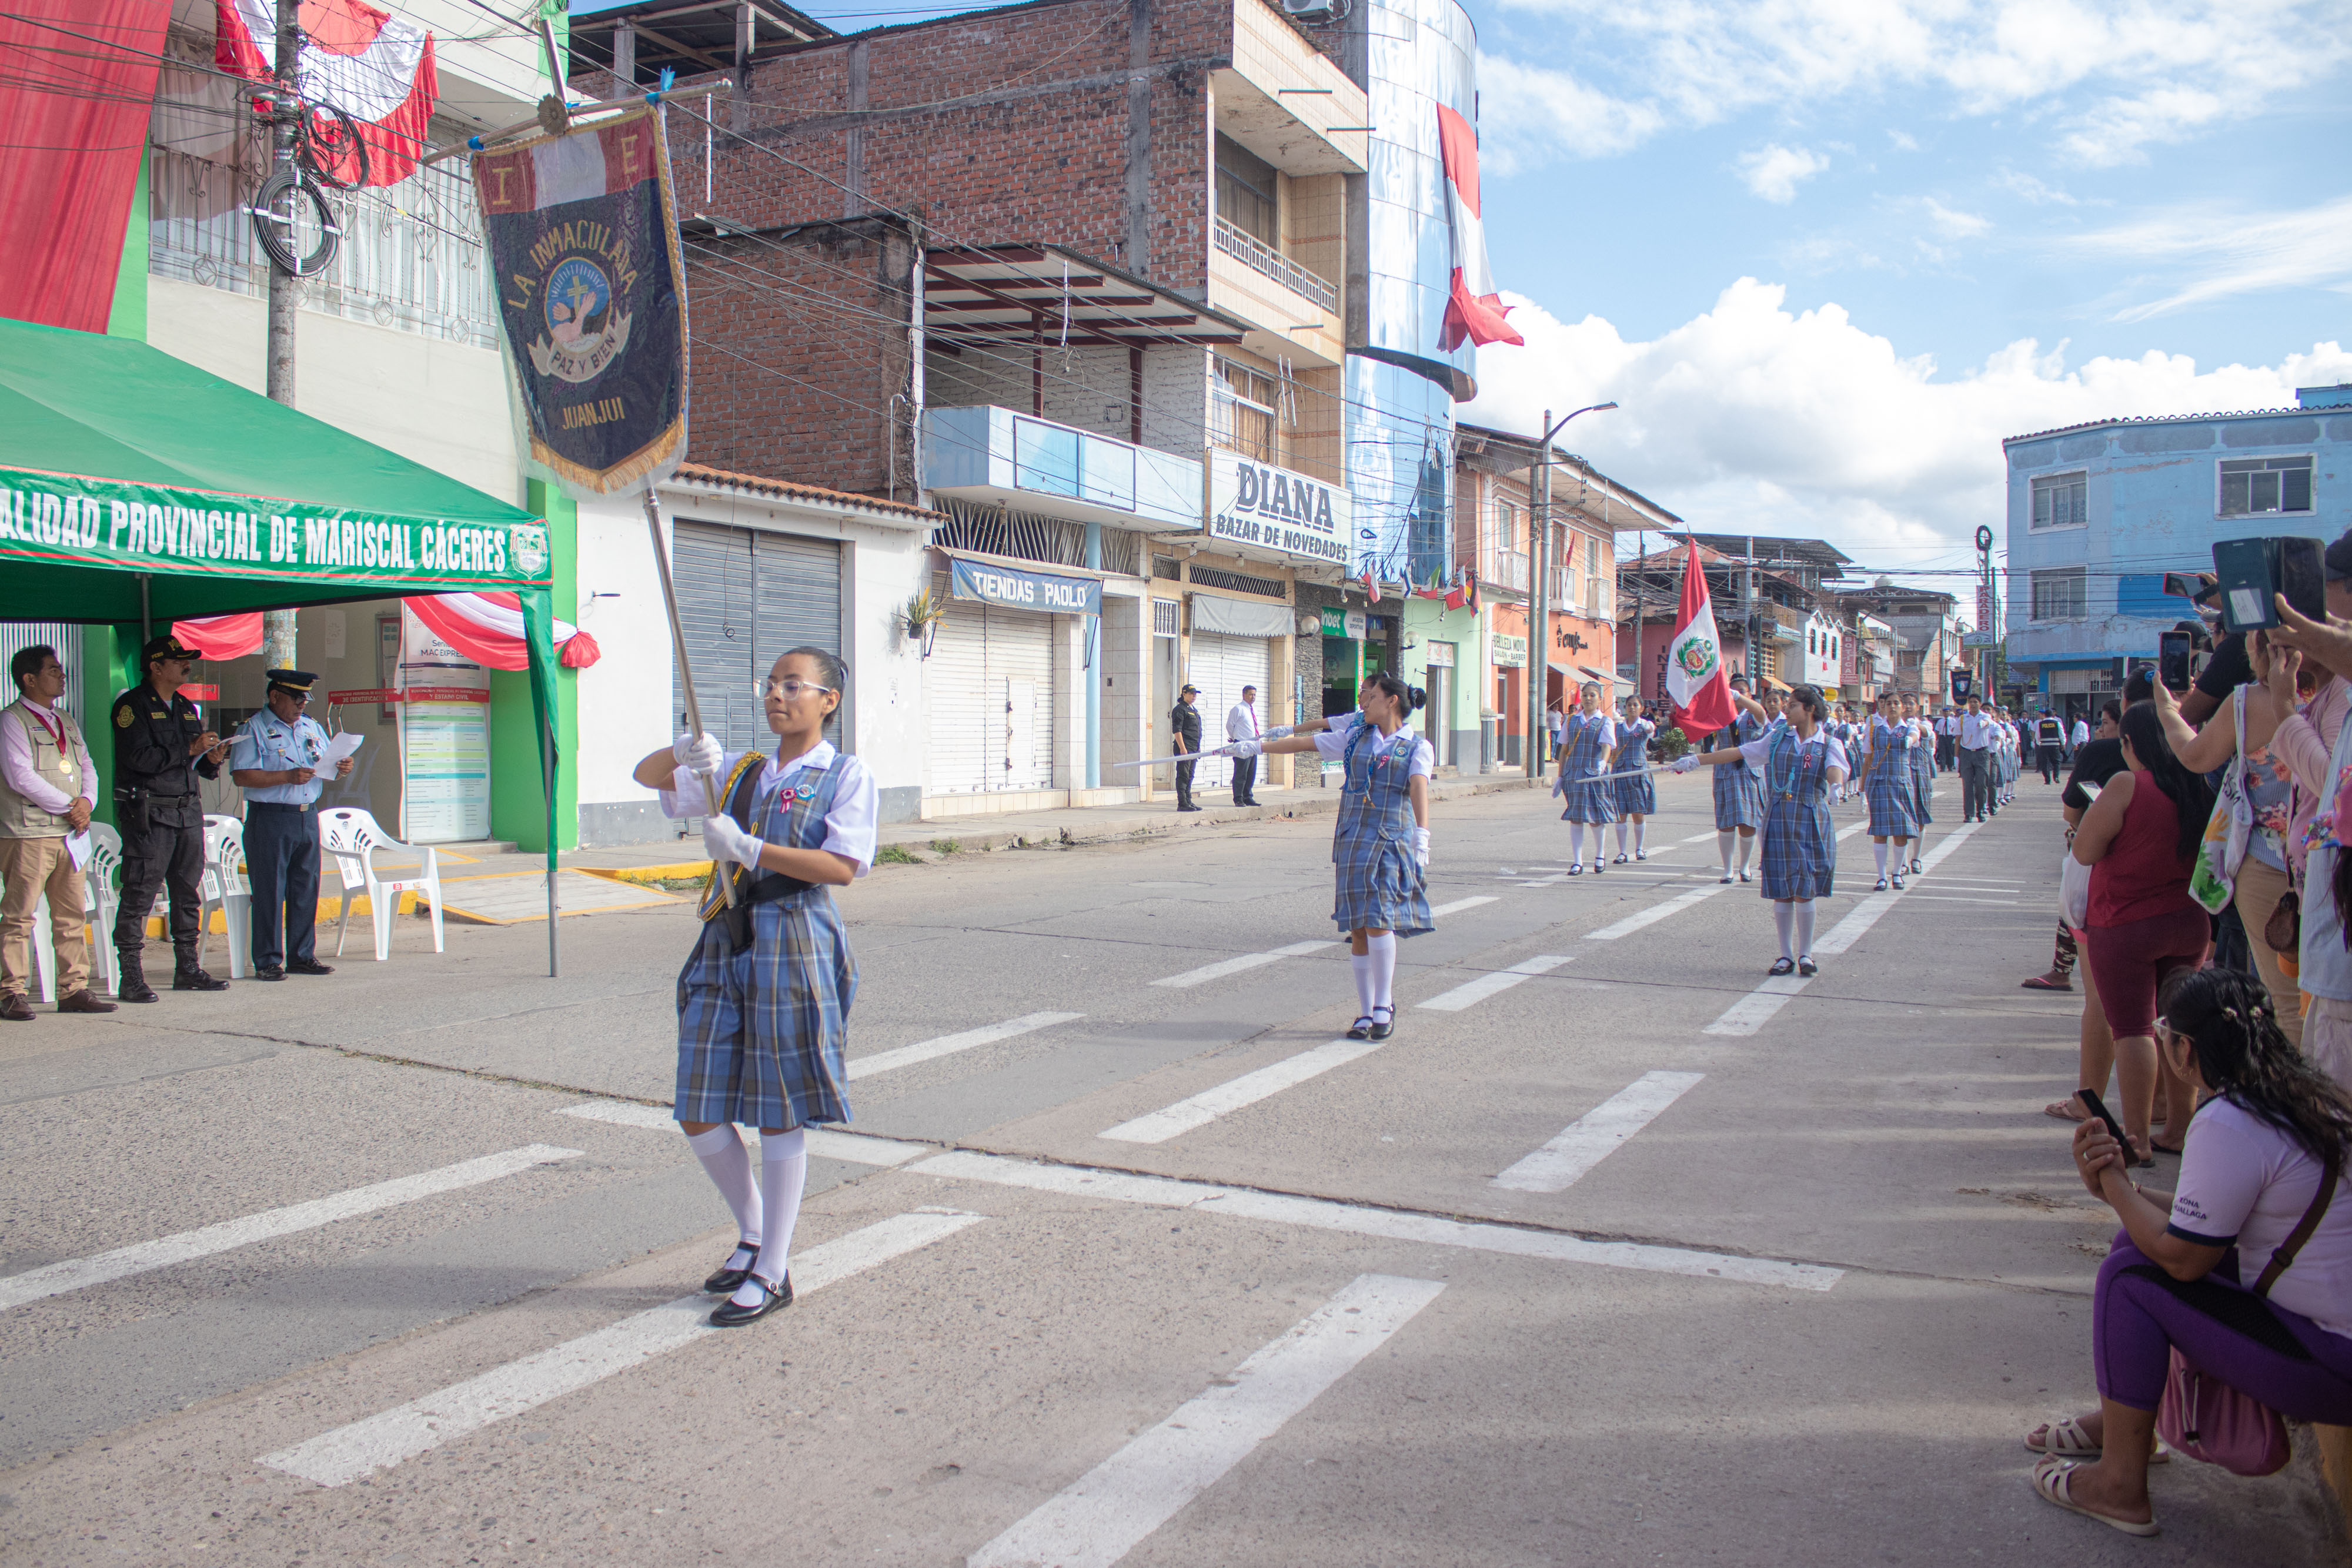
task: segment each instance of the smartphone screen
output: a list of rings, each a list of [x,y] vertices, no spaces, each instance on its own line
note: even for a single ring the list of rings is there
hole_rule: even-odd
[[[2226,629],[2231,632],[2263,630],[2277,624],[2273,596],[2277,590],[2278,540],[2258,538],[2219,541],[2211,548]]]
[[[2133,1157],[2132,1146],[2122,1126],[2105,1105],[2101,1097],[2095,1091],[2085,1088],[2076,1090],[2076,1094],[2090,1111],[2105,1124],[2110,1134],[2123,1148],[2126,1163]]]
[[[2324,548],[2318,539],[2296,537],[2275,540],[2279,552],[2280,591],[2297,612],[2315,620],[2325,620],[2325,581]]]
[[[2168,688],[2176,691],[2187,691],[2192,684],[2191,661],[2192,639],[2189,633],[2179,632],[2166,632],[2159,635],[2159,678]]]

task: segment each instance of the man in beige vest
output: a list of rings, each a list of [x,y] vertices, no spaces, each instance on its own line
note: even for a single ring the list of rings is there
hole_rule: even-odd
[[[0,709],[0,1020],[30,1021],[35,1018],[28,997],[29,950],[38,901],[46,894],[51,917],[60,1012],[109,1013],[117,1009],[88,988],[84,878],[68,850],[68,836],[87,831],[97,798],[95,770],[78,727],[58,706],[67,678],[54,648],[37,644],[16,653],[10,664],[20,699]]]

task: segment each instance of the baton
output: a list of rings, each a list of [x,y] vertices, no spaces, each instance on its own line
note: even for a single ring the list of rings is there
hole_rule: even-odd
[[[654,487],[647,486],[644,501],[656,563],[671,628],[688,726],[698,739],[703,734],[668,556],[663,536],[659,505]],[[709,816],[721,812],[715,780],[709,774],[697,774],[703,783]],[[737,901],[731,874],[722,874],[714,867],[714,877],[719,882],[727,908],[733,909]]]
[[[1145,767],[1166,763],[1177,763],[1223,758],[1233,758],[1235,754],[1229,746],[1204,751],[1112,763],[1111,767]]]

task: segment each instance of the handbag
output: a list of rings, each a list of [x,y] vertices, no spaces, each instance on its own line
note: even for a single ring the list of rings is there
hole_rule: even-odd
[[[2067,925],[2078,931],[2085,928],[2087,922],[2087,906],[2094,868],[2078,862],[2072,852],[2071,845],[2063,854],[2061,883],[2062,913]]]
[[[2237,1388],[2198,1369],[2173,1348],[2157,1426],[2165,1441],[2188,1456],[2251,1478],[2271,1475],[2284,1468],[2292,1455],[2284,1421],[2275,1411]],[[2331,1203],[2341,1175],[2340,1166],[2330,1162],[2323,1171],[2319,1189],[2296,1227],[2275,1251],[2250,1293],[2263,1300],[2317,1228]]]
[[[2219,915],[2234,897],[2234,881],[2245,857],[2254,821],[2252,800],[2245,785],[2244,685],[2232,695],[2231,705],[2236,730],[2236,750],[2223,774],[2200,848],[2190,883],[2190,894],[2209,914]]]
[[[2263,938],[2267,946],[2276,954],[2292,955],[2299,952],[2301,927],[2299,893],[2291,886],[2282,896],[2265,925]]]

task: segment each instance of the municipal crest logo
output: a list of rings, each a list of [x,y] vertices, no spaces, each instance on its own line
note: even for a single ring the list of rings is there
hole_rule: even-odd
[[[527,346],[535,371],[575,384],[591,381],[618,358],[627,346],[632,324],[631,314],[614,309],[613,280],[594,257],[573,251],[555,260],[546,273],[540,291],[542,334]]]
[[[1696,635],[1687,637],[1675,651],[1674,657],[1677,665],[1693,681],[1704,680],[1713,674],[1717,664],[1717,652],[1713,641]]]
[[[540,575],[549,563],[546,530],[533,524],[515,527],[511,532],[511,551],[513,560],[524,576],[532,577]]]

